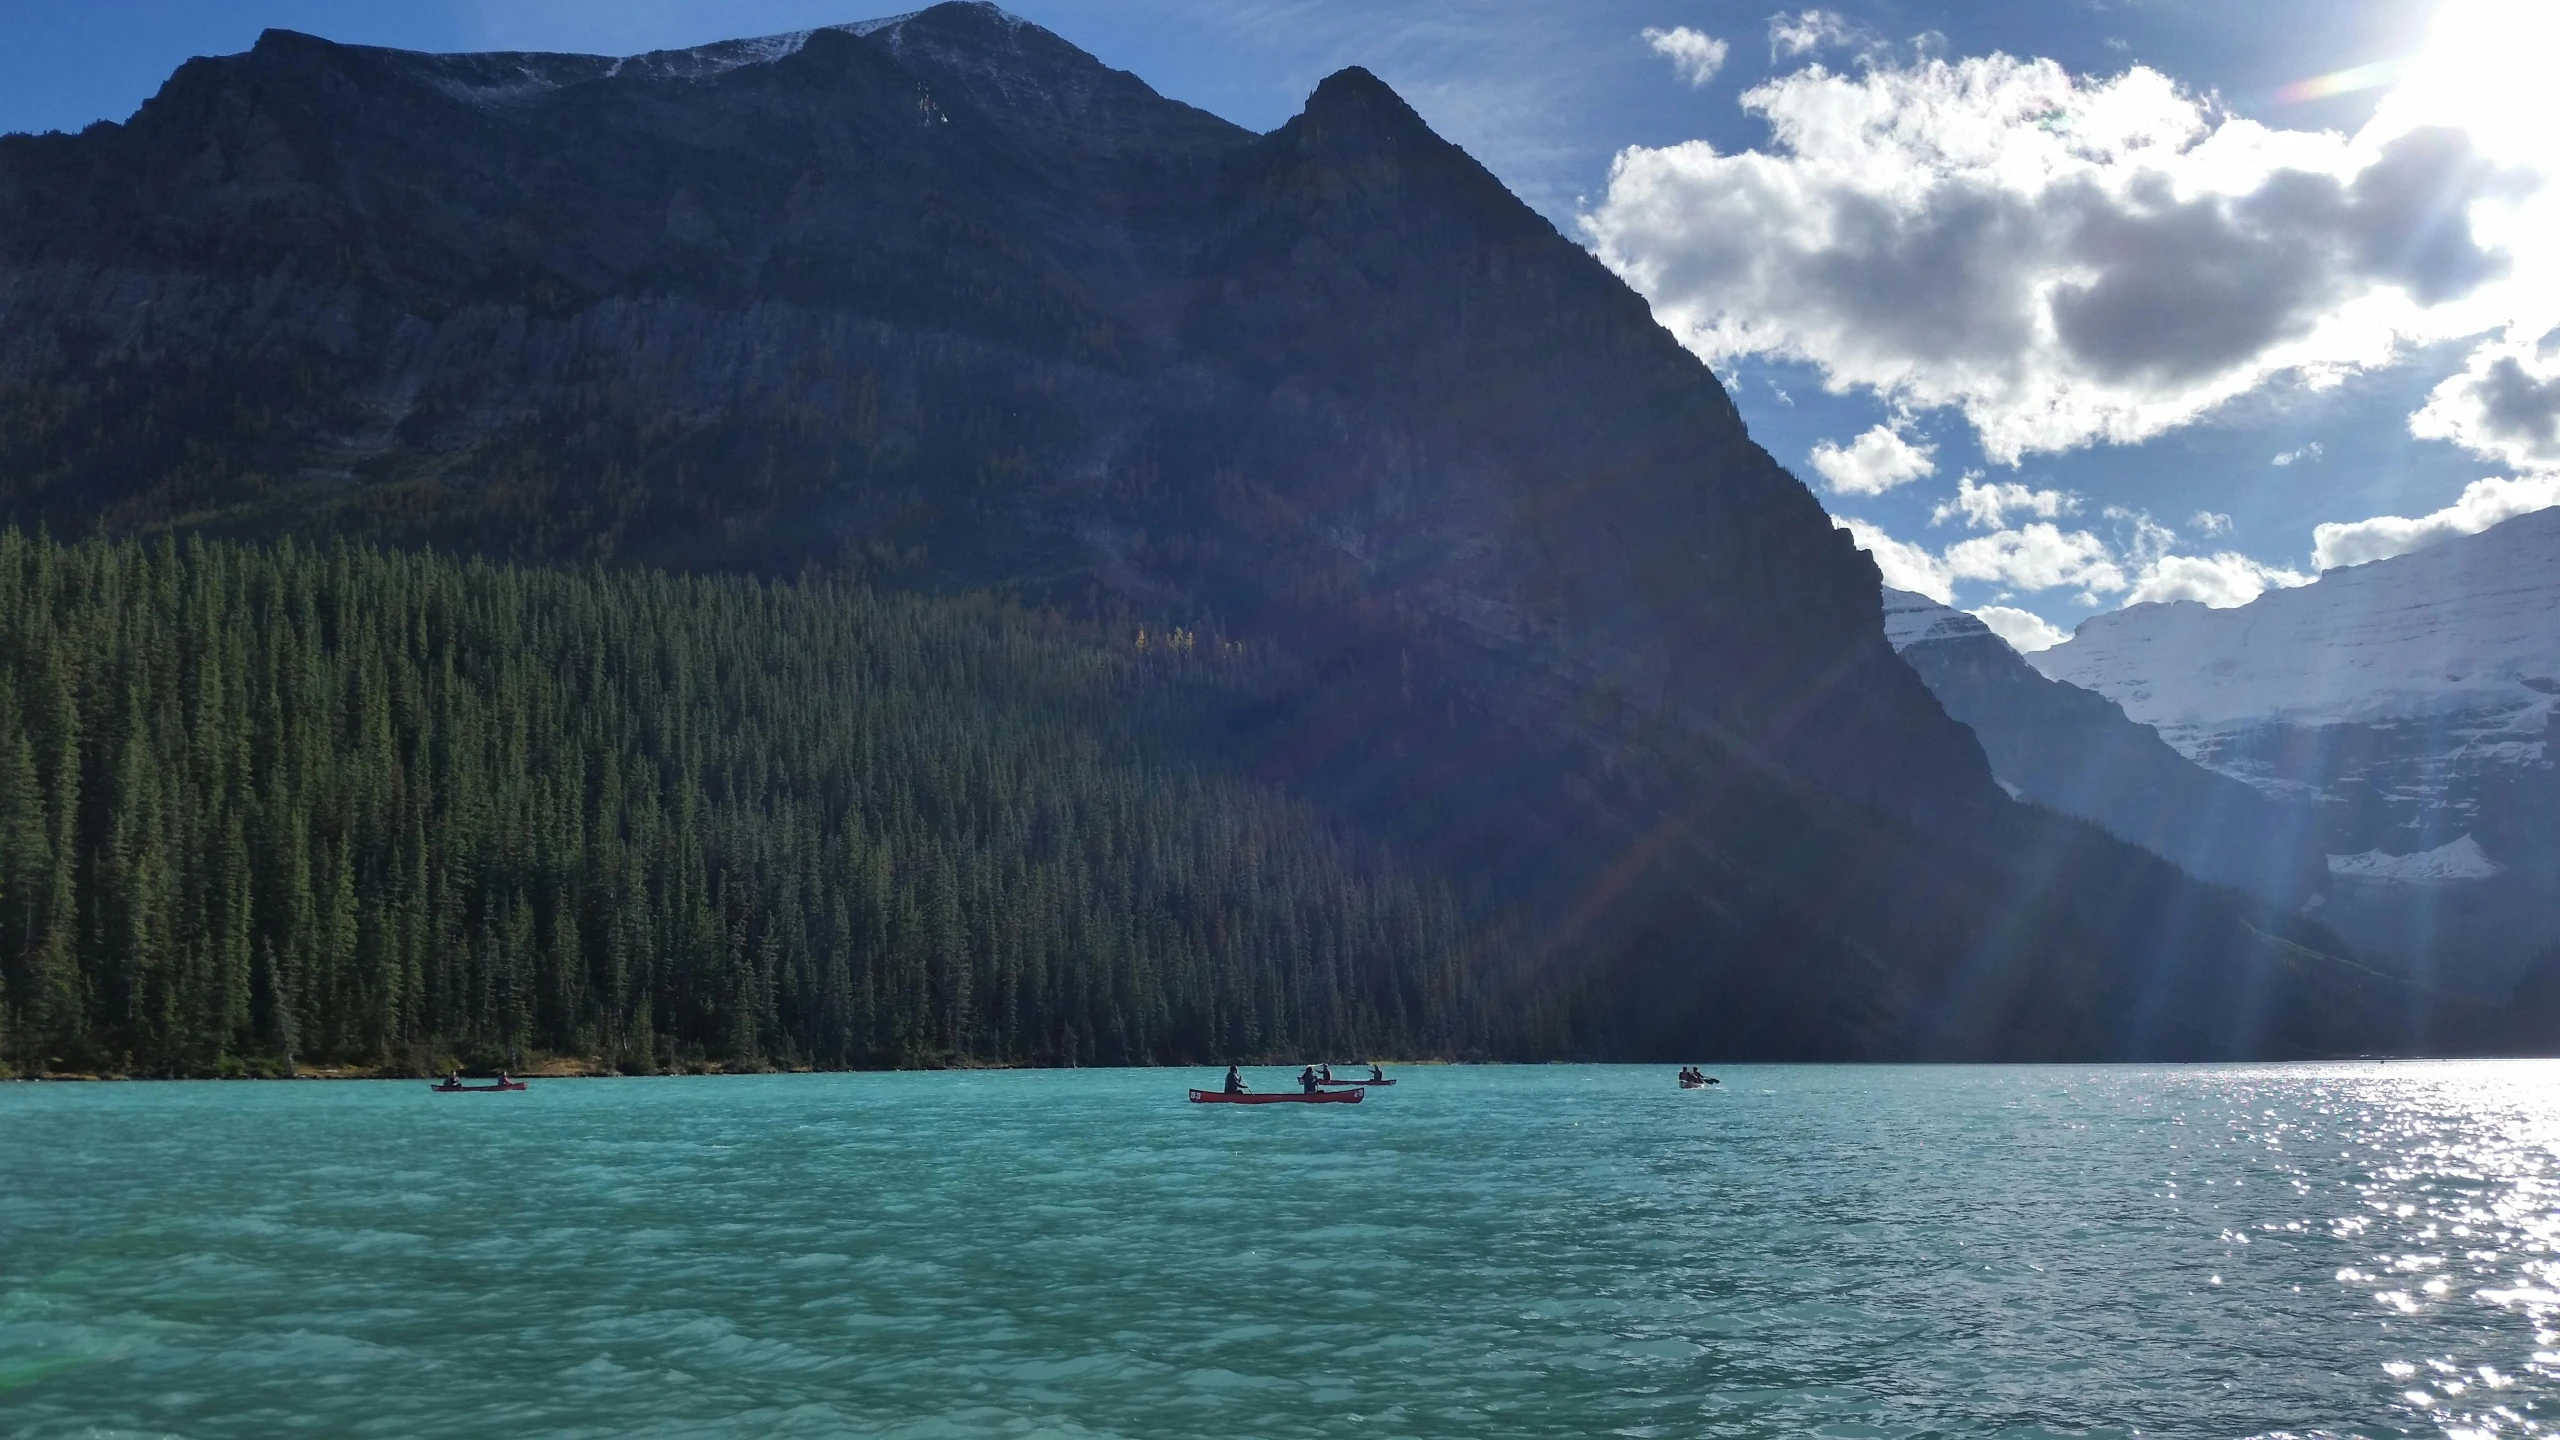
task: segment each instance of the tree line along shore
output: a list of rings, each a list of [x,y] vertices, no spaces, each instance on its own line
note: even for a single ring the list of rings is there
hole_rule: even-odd
[[[886,594],[820,575],[789,582],[524,567],[359,547],[52,540],[0,531],[0,1075],[419,1074],[563,1056],[601,1073],[959,1065],[1202,1063],[1318,1055],[1533,1056],[1554,1051],[1555,1022],[1498,977],[1509,961],[1442,884],[1221,757],[1225,716],[1284,679],[1271,659],[1225,641],[1140,647],[1120,628],[978,596]]]

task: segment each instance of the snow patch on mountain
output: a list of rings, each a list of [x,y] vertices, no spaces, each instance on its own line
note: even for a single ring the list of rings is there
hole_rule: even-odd
[[[655,52],[616,60],[613,74],[627,69],[638,70],[660,78],[701,79],[785,59],[800,52],[820,29],[866,37],[904,24],[920,12],[910,13],[738,40],[724,41],[687,49]]]
[[[822,30],[864,37],[895,31],[922,13],[917,11],[834,25],[618,57],[533,53],[483,53],[436,57],[442,63],[430,81],[457,98],[479,105],[500,106],[526,101],[577,83],[621,77],[702,81],[751,67],[772,64],[797,54]],[[1017,30],[1027,23],[989,3],[981,7]]]
[[[2408,855],[2392,855],[2378,849],[2351,855],[2328,855],[2327,868],[2334,877],[2401,884],[2434,884],[2489,879],[2505,872],[2505,867],[2488,857],[2468,833],[2450,843]]]
[[[921,12],[917,11],[881,18],[844,23],[830,28],[863,37],[896,27],[916,17]],[[993,10],[1013,27],[1018,28],[1024,21],[991,5],[985,5],[981,8]]]

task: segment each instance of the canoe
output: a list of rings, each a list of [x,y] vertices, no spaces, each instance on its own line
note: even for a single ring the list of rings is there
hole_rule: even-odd
[[[1374,1080],[1364,1079],[1338,1078],[1329,1080],[1319,1079],[1316,1083],[1320,1086],[1347,1087],[1369,1087],[1392,1086],[1398,1083],[1394,1078]]]
[[[527,1088],[524,1081],[510,1081],[502,1084],[478,1085],[454,1085],[447,1083],[432,1084],[430,1088],[433,1093],[493,1093],[503,1091],[522,1091]]]
[[[1276,1103],[1360,1103],[1364,1093],[1361,1089],[1320,1090],[1313,1092],[1287,1091],[1232,1093],[1191,1089],[1188,1094],[1191,1103],[1265,1104]]]
[[[1679,1089],[1701,1089],[1721,1083],[1712,1077],[1702,1081],[1679,1081]]]

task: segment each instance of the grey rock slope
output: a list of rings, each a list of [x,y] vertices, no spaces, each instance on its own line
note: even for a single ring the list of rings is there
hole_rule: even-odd
[[[889,585],[969,589],[1216,634],[1290,657],[1305,683],[1235,722],[1232,757],[1453,880],[1504,945],[1556,1048],[1614,1054],[2055,1055],[2301,1053],[2406,1043],[2398,982],[2336,964],[2325,946],[2099,832],[2006,802],[1977,746],[1884,642],[1873,566],[1747,434],[1723,389],[1626,287],[1360,69],[1329,77],[1288,125],[1258,136],[1174,101],[993,6],[949,3],[903,18],[637,58],[408,55],[271,32],[248,54],[189,62],[128,124],[0,141],[0,516],[53,529],[349,537],[538,559],[783,572],[823,565]]]
[[[1974,617],[1919,595],[1888,588],[1883,592],[1887,638],[1954,717],[1974,729],[1999,780],[2021,797],[2094,821],[2110,832],[2175,862],[2194,875],[2251,891],[2289,909],[2316,897],[2327,877],[2306,816],[2240,782],[2194,763],[2104,695],[2047,677]]]

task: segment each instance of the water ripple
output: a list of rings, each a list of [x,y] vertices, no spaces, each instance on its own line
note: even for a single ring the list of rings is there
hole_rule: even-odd
[[[1679,1093],[1663,1071],[1602,1068],[1424,1069],[1355,1109],[1186,1107],[1183,1074],[1110,1072],[551,1082],[520,1095],[457,1102],[413,1084],[0,1086],[0,1431],[13,1435],[1236,1436],[1347,1430],[1378,1436],[2261,1436],[2542,1435],[2560,1411],[2560,1065],[2467,1063],[2281,1067],[1727,1070],[1720,1091]]]

